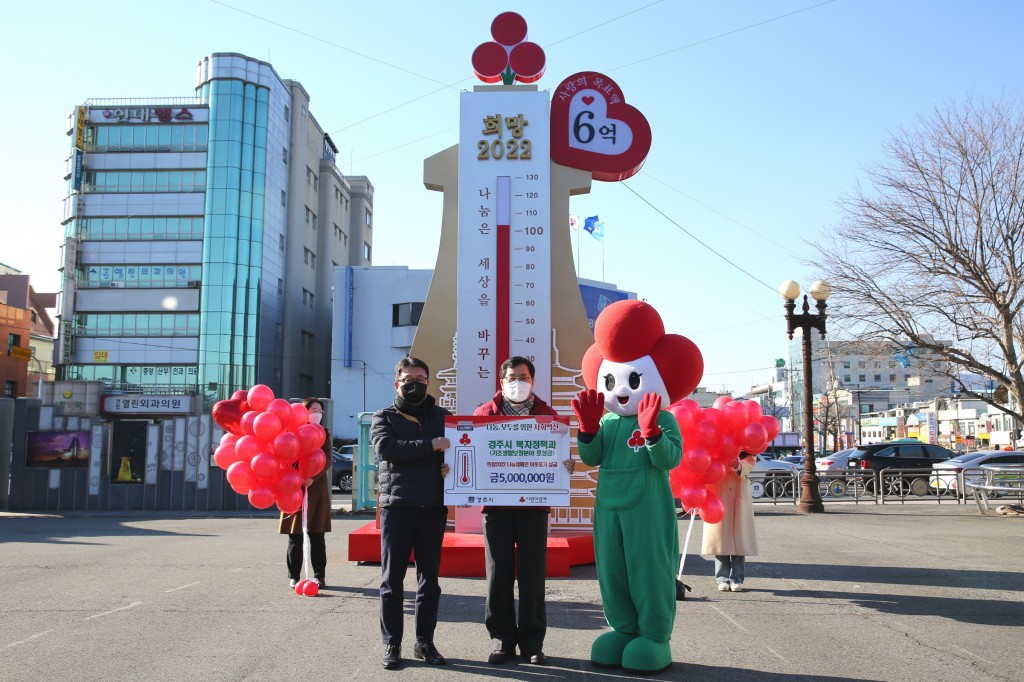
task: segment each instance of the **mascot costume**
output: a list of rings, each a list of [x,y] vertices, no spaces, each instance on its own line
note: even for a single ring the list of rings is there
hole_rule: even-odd
[[[671,666],[672,658],[670,642],[676,611],[675,569],[679,558],[677,519],[668,472],[681,463],[682,437],[675,416],[660,407],[685,398],[695,389],[703,373],[703,358],[695,345],[682,335],[666,334],[660,314],[647,303],[632,300],[616,302],[603,310],[595,322],[595,342],[582,359],[585,389],[571,402],[579,422],[578,451],[582,462],[600,468],[596,494],[594,525],[595,558],[605,617],[612,630],[596,638],[591,651],[591,662],[598,667],[621,667],[633,673],[654,674]]]

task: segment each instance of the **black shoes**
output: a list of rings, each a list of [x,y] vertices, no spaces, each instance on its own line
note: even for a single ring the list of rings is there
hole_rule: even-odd
[[[506,663],[511,657],[513,655],[509,652],[502,650],[493,650],[488,658],[488,663],[494,665],[498,665]]]
[[[446,660],[436,648],[432,642],[417,642],[414,647],[413,652],[414,657],[423,660],[430,665],[446,665]]]
[[[327,585],[325,579],[323,575],[314,575],[314,580],[316,580],[318,584],[320,589],[326,589]]]
[[[531,664],[538,665],[547,665],[547,660],[545,655],[543,652],[539,652],[528,656],[528,659]]]
[[[383,668],[389,670],[398,668],[401,660],[401,653],[400,646],[396,645],[386,645],[385,648],[382,663]]]

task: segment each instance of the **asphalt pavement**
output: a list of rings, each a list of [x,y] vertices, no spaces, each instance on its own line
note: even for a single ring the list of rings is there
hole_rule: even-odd
[[[405,663],[399,671],[382,671],[378,613],[379,566],[353,564],[346,559],[346,535],[373,517],[341,511],[329,536],[328,588],[315,598],[298,597],[289,589],[284,565],[285,539],[276,533],[276,516],[263,512],[249,516],[157,513],[0,514],[0,680],[239,680],[406,679],[429,680],[510,679],[527,681],[646,679],[590,666],[589,645],[605,628],[594,566],[573,567],[570,577],[548,580],[548,667],[532,666],[521,661],[498,667],[486,664],[490,644],[483,626],[484,582],[482,578],[442,578],[441,613],[435,641],[449,665],[435,668],[410,659],[414,628],[410,604],[406,620]],[[702,522],[696,521],[685,570],[691,598],[677,604],[672,667],[653,680],[1023,680],[1020,652],[1024,622],[1024,517],[981,517],[974,505],[829,506],[825,514],[804,516],[789,507],[755,509],[761,556],[748,558],[746,592],[725,594],[714,589],[713,562],[698,555]],[[415,583],[410,571],[406,594]]]

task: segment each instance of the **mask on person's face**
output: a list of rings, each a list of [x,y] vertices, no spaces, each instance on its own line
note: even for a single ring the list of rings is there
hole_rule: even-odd
[[[322,420],[323,414],[316,412],[310,412],[309,415],[309,423],[314,424],[320,424]]]
[[[505,399],[514,403],[520,403],[526,401],[529,397],[532,391],[532,384],[526,381],[520,380],[503,382],[503,387],[502,391]]]
[[[427,391],[427,386],[423,383],[413,381],[400,385],[400,391],[403,398],[410,403],[419,403],[425,398]]]

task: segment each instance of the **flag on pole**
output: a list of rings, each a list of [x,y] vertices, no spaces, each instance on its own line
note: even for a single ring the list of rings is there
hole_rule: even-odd
[[[574,215],[569,215],[569,225],[572,231],[578,230],[578,216]]]
[[[598,216],[592,216],[585,219],[584,225],[583,229],[592,235],[595,239],[600,240],[604,237],[604,227],[603,222],[601,222]]]

